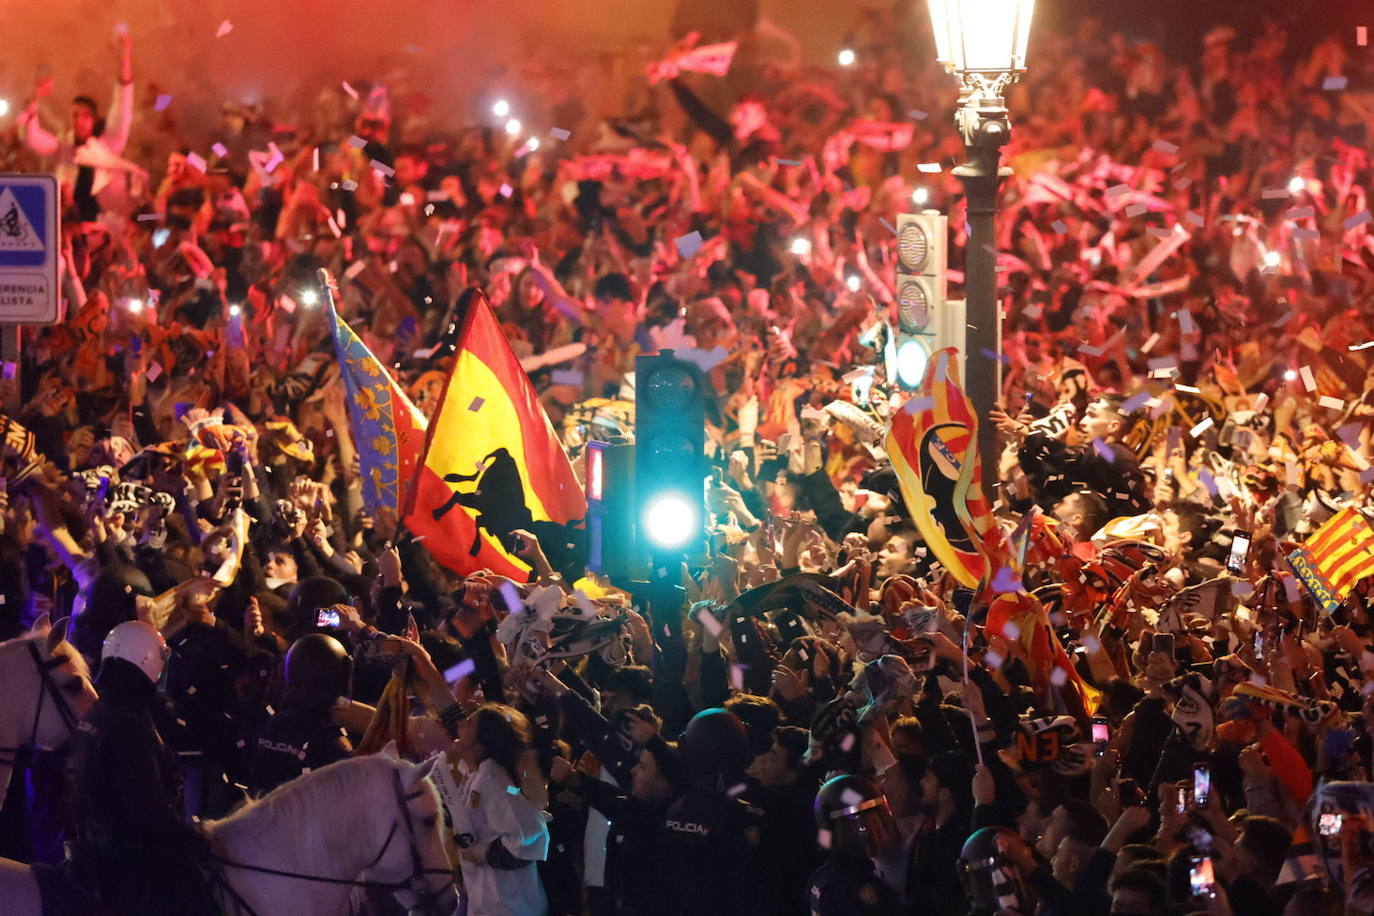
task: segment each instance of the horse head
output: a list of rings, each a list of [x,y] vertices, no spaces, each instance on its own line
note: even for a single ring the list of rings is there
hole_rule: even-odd
[[[35,622],[28,635],[0,645],[0,678],[5,686],[0,693],[6,700],[0,712],[0,743],[8,747],[58,747],[67,741],[75,724],[88,712],[97,698],[86,662],[67,639],[69,617],[50,625],[48,615],[43,615]]]
[[[385,810],[393,811],[395,836],[384,848],[377,862],[368,870],[377,880],[396,885],[394,895],[400,904],[410,910],[448,914],[456,904],[452,870],[443,841],[438,792],[429,778],[442,759],[436,756],[420,764],[412,765],[400,758],[395,741],[390,741],[376,756],[388,762],[392,775],[392,790],[396,799]]]

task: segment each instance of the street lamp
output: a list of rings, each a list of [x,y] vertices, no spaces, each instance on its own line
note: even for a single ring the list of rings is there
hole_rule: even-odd
[[[1023,73],[1035,0],[928,0],[939,63],[961,79],[960,106],[954,117],[966,147],[967,162],[953,171],[965,185],[969,237],[966,255],[965,293],[968,322],[965,352],[966,388],[979,422],[979,450],[982,458],[984,486],[991,498],[991,484],[997,473],[996,431],[990,417],[1001,387],[1000,322],[996,275],[995,220],[999,179],[1011,171],[1000,167],[1000,150],[1010,138],[1010,123],[1004,97],[1005,89]]]

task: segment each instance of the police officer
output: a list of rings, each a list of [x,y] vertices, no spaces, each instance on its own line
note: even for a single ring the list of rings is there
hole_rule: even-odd
[[[257,794],[264,794],[299,775],[347,757],[352,753],[352,747],[344,731],[332,718],[338,700],[350,696],[353,660],[339,641],[325,634],[310,634],[297,640],[288,651],[285,661],[285,687],[280,706],[264,724],[252,747],[250,769],[251,788]]]
[[[746,786],[745,771],[751,758],[747,731],[739,718],[722,708],[704,710],[692,718],[678,743],[684,771],[691,789],[669,807],[665,820],[665,854],[668,882],[662,911],[670,916],[707,913],[718,914],[756,914],[770,912],[760,857],[761,812],[739,797]]]
[[[1036,910],[1036,901],[1023,876],[1027,868],[1033,868],[1035,864],[1030,848],[1018,833],[1006,827],[987,827],[974,832],[964,843],[958,863],[959,877],[971,905],[970,916],[1029,916]]]
[[[167,646],[157,629],[139,620],[115,625],[103,642],[101,666],[95,684],[100,697],[78,729],[73,742],[76,783],[76,823],[65,869],[68,878],[98,902],[99,911],[126,914],[194,916],[218,912],[199,867],[209,849],[207,839],[183,817],[176,757],[160,734],[167,716],[156,686],[167,658]]]
[[[854,775],[841,775],[828,780],[817,793],[814,810],[820,845],[828,851],[826,863],[811,876],[809,893],[812,916],[878,916],[897,913],[900,901],[897,893],[876,876],[873,857],[891,851],[900,841],[900,835],[886,798],[881,789],[868,779]]]

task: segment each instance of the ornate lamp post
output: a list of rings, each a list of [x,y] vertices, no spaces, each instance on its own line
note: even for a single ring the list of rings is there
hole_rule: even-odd
[[[1011,128],[1004,97],[1005,89],[1024,72],[1034,0],[928,0],[939,60],[948,71],[961,77],[960,107],[954,116],[966,148],[967,162],[954,171],[965,184],[969,230],[965,282],[968,326],[966,337],[967,390],[979,420],[979,449],[982,459],[985,491],[992,492],[997,469],[996,432],[989,415],[999,396],[1001,336],[996,274],[995,219],[999,178],[1011,171],[1000,168],[1000,148],[1008,142]]]

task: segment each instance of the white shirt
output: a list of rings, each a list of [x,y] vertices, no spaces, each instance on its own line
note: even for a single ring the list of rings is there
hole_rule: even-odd
[[[470,834],[473,838],[460,862],[469,916],[543,916],[549,910],[537,869],[533,864],[516,870],[495,869],[485,863],[485,856],[492,842],[499,840],[506,851],[515,857],[533,863],[548,858],[549,834],[544,814],[523,795],[503,768],[492,760],[486,760],[474,771],[465,773],[449,806],[455,835]],[[481,862],[469,861],[469,855],[475,855]]]

